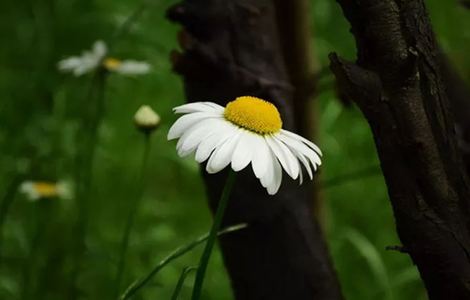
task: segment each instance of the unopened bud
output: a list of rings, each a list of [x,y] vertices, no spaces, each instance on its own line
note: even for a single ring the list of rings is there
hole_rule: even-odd
[[[137,111],[134,117],[134,122],[138,129],[146,133],[150,133],[154,130],[159,126],[161,120],[159,116],[151,107],[147,105],[142,105]]]

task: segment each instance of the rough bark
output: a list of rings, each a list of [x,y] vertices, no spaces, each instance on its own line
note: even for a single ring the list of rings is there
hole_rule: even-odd
[[[423,0],[338,0],[346,17],[350,21],[358,50],[356,64],[345,61],[334,54],[330,56],[332,68],[342,93],[357,103],[367,119],[373,132],[394,212],[398,233],[406,251],[418,268],[431,300],[442,299],[470,299],[470,258],[469,205],[470,190],[467,176],[456,141],[454,122],[442,77],[438,50]]]
[[[249,222],[249,228],[221,239],[221,248],[226,266],[231,279],[236,299],[299,299],[342,299],[339,288],[322,235],[312,216],[310,208],[312,188],[307,184],[301,187],[286,177],[280,190],[275,196],[268,196],[250,170],[239,173],[224,221],[225,225],[243,222]],[[294,114],[291,102],[293,89],[287,76],[276,30],[275,13],[272,2],[267,0],[237,0],[231,1],[187,0],[171,8],[168,13],[170,19],[183,25],[184,29],[179,38],[184,53],[173,53],[172,58],[175,71],[182,75],[187,98],[193,101],[209,100],[223,104],[241,95],[257,96],[274,102],[280,110],[286,128],[294,130]],[[226,174],[204,175],[211,206],[214,210],[224,184]]]

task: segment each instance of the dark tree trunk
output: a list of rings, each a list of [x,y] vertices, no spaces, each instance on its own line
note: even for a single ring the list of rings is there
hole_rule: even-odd
[[[308,183],[299,188],[297,183],[288,180],[286,176],[279,192],[274,196],[269,196],[249,169],[239,174],[224,221],[225,225],[243,222],[249,223],[249,228],[238,233],[228,235],[221,240],[222,253],[232,282],[235,298],[241,300],[284,299],[324,299],[333,300],[342,298],[337,280],[329,258],[324,240],[310,210],[312,189]],[[170,19],[183,25],[184,29],[180,35],[180,43],[185,53],[173,53],[172,57],[175,71],[182,75],[187,97],[192,101],[212,101],[224,104],[238,96],[245,95],[257,96],[274,102],[280,110],[286,128],[295,130],[295,118],[291,101],[293,90],[288,78],[279,44],[273,1],[263,0],[241,1],[188,0],[171,8],[168,13]],[[215,207],[226,178],[226,174],[210,175],[204,174],[211,206]]]
[[[358,49],[357,64],[344,61],[335,54],[331,55],[331,67],[336,76],[341,93],[356,102],[366,117],[372,129],[395,215],[398,233],[406,251],[417,266],[432,300],[457,300],[470,299],[470,258],[469,208],[470,190],[466,172],[457,143],[453,118],[447,94],[443,82],[439,53],[425,8],[423,0],[338,0],[352,26]]]

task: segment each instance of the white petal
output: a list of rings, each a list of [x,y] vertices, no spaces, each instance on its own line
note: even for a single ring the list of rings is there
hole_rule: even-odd
[[[208,159],[213,150],[226,141],[230,137],[233,135],[237,128],[227,122],[221,121],[219,125],[215,128],[213,128],[212,133],[205,139],[200,143],[196,151],[195,158],[197,162],[201,163]]]
[[[192,153],[203,140],[213,133],[213,129],[223,121],[216,119],[207,119],[203,120],[190,128],[182,135],[178,141],[177,145],[177,149],[178,153],[182,158]]]
[[[253,154],[252,163],[252,167],[256,177],[260,179],[265,176],[268,169],[268,165],[270,162],[270,158],[269,156],[270,150],[263,137],[257,134],[250,132],[250,143],[252,148]]]
[[[70,71],[74,69],[80,65],[81,63],[81,59],[78,57],[73,56],[59,61],[58,65],[58,69],[61,71]]]
[[[72,184],[70,182],[66,181],[58,181],[56,187],[58,196],[63,199],[69,200],[73,198],[74,197],[74,193]]]
[[[307,158],[308,158],[316,171],[317,167],[317,166],[321,165],[321,160],[318,154],[302,142],[293,138],[288,135],[285,135],[283,131],[275,136],[291,148],[294,153],[297,152],[303,155]]]
[[[193,102],[195,103],[190,103],[179,106],[174,108],[174,112],[179,114],[182,113],[207,112],[216,112],[221,114],[222,115],[224,111],[224,107],[221,106],[215,103],[207,102]]]
[[[273,168],[273,179],[271,183],[267,188],[268,192],[268,194],[272,195],[276,194],[279,189],[280,186],[282,181],[282,169],[277,159],[273,159],[272,158]],[[275,158],[273,152],[272,156]]]
[[[243,130],[239,129],[221,145],[215,149],[208,162],[206,167],[206,171],[211,174],[216,173],[220,171],[226,167],[231,161],[232,156],[242,131]]]
[[[286,130],[281,129],[281,133],[282,133],[294,139],[302,142],[306,144],[315,151],[318,155],[322,156],[322,152],[319,147],[312,142],[305,138],[301,136]]]
[[[295,151],[295,149],[292,149],[293,154],[294,153],[304,166],[307,171],[308,174],[310,179],[312,180],[313,178],[313,173],[308,160],[305,157],[305,156]],[[314,165],[314,169],[316,170],[316,165]],[[301,172],[300,172],[301,174],[303,173]]]
[[[141,75],[146,74],[150,72],[151,66],[147,62],[132,60],[124,60],[115,70],[116,73],[119,73],[125,75]]]
[[[277,140],[271,135],[266,135],[265,139],[271,149],[281,164],[284,169],[292,179],[297,179],[299,175],[299,165],[298,161],[289,149],[282,143]]]
[[[312,178],[313,180],[313,173],[311,169],[309,161],[300,150],[299,152],[295,147],[288,143],[284,143],[291,151],[301,162],[304,166],[311,180]],[[277,139],[281,142],[283,142],[283,138],[282,134],[277,134],[273,136]],[[302,171],[300,171],[300,175],[302,176]],[[313,151],[309,149],[306,146],[307,150]],[[316,165],[314,164],[315,169],[316,169]],[[303,181],[302,177],[300,181]],[[314,155],[317,153],[313,153]]]
[[[283,152],[286,157],[287,162],[290,168],[293,175],[294,176],[290,176],[294,179],[297,179],[301,171],[300,163],[295,155],[285,144],[280,141],[276,139],[271,135],[272,139],[272,141],[278,145]]]
[[[201,121],[205,119],[214,118],[221,118],[213,113],[201,112],[196,112],[198,113],[193,113],[182,116],[173,124],[169,131],[168,136],[168,140],[176,139],[182,136],[184,132]]]
[[[260,178],[260,181],[263,187],[267,188],[272,185],[273,185],[274,175],[274,163],[278,161],[272,152],[272,151],[268,149],[269,150],[266,154],[267,160],[267,164],[266,171],[263,177]]]
[[[245,168],[251,161],[253,154],[252,145],[250,145],[250,135],[251,133],[246,130],[242,129],[242,132],[234,151],[232,157],[231,166],[233,170],[237,172]]]
[[[102,58],[106,55],[107,51],[107,47],[103,40],[97,40],[93,45],[92,52],[93,50],[93,56],[97,57],[101,59]]]

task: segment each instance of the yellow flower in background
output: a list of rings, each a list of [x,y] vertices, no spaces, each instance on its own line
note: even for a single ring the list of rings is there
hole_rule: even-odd
[[[68,199],[72,198],[73,193],[72,188],[70,183],[62,181],[60,182],[36,181],[24,181],[20,186],[20,190],[29,200],[34,201],[41,199],[48,198],[56,198]]]
[[[195,152],[195,158],[197,162],[201,163],[207,160],[206,170],[209,174],[219,172],[230,164],[232,169],[237,172],[251,164],[254,174],[271,195],[276,194],[282,182],[282,169],[293,179],[299,178],[301,184],[303,180],[302,165],[306,170],[311,180],[314,172],[321,163],[321,150],[312,142],[292,132],[282,129],[282,119],[276,107],[271,103],[255,97],[243,96],[235,99],[224,107],[212,102],[198,102],[187,104],[174,108],[175,113],[184,114],[173,124],[168,134],[168,140],[178,139],[177,148],[178,154],[183,157]]]
[[[67,73],[71,73],[77,77],[84,75],[93,71],[100,67],[104,67],[108,71],[126,75],[142,75],[150,72],[151,67],[148,63],[134,60],[121,60],[107,56],[108,54],[108,46],[102,41],[98,39],[93,45],[91,50],[86,50],[79,56],[72,56],[58,62],[58,69],[62,72]]]
[[[118,59],[110,57],[108,58],[106,58],[103,62],[104,67],[108,70],[115,70],[119,68],[122,65],[122,61]]]
[[[134,122],[137,128],[147,133],[152,131],[156,129],[159,125],[161,120],[160,117],[150,106],[146,105],[142,105],[137,111],[134,116]]]

